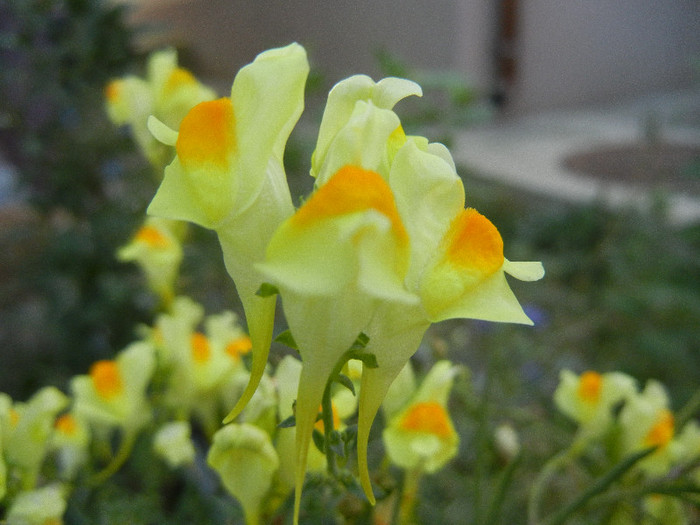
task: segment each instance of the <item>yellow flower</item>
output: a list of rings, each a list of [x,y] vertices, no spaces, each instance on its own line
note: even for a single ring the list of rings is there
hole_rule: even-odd
[[[242,505],[247,525],[258,525],[261,508],[272,485],[273,477],[279,466],[279,459],[267,433],[253,425],[245,424],[229,424],[220,429],[215,435],[207,457],[207,462],[219,475],[225,487]]]
[[[88,426],[82,419],[71,412],[67,412],[58,417],[55,421],[51,442],[51,448],[56,455],[62,479],[69,480],[73,479],[83,465],[87,462],[89,455],[90,434]]]
[[[612,409],[619,402],[632,396],[636,393],[636,387],[634,379],[624,374],[616,372],[602,374],[592,371],[584,372],[579,376],[568,370],[563,370],[560,375],[560,382],[553,396],[554,402],[561,411],[580,425],[580,433],[589,437],[598,437],[608,429],[613,422]]]
[[[75,397],[73,409],[76,415],[101,428],[120,427],[129,432],[135,432],[150,420],[151,414],[150,406],[146,397],[146,390],[155,367],[155,357],[152,345],[145,342],[137,342],[130,345],[119,353],[115,360],[106,360],[98,361],[91,366],[89,374],[74,377],[71,382],[71,388]]]
[[[227,269],[235,283],[245,311],[252,344],[253,360],[249,385],[227,420],[233,419],[251,398],[264,371],[272,335],[275,305],[275,297],[260,297],[255,295],[263,281],[253,264],[263,259],[268,241],[279,224],[294,212],[283,166],[283,155],[286,141],[303,108],[303,92],[308,71],[308,64],[304,49],[296,43],[286,47],[269,50],[259,55],[253,63],[241,69],[234,80],[230,97],[201,103],[193,108],[185,117],[177,134],[155,119],[151,119],[150,128],[159,139],[174,146],[177,154],[174,160],[166,169],[163,181],[148,210],[153,215],[189,221],[217,231]]]
[[[434,365],[419,388],[401,410],[391,416],[383,434],[383,440],[389,459],[399,467],[409,470],[417,469],[422,472],[433,473],[441,468],[457,454],[459,439],[447,410],[447,400],[457,368],[447,361],[440,361]]]
[[[657,447],[653,453],[640,461],[637,466],[649,475],[661,475],[666,474],[679,452],[679,442],[674,439],[676,432],[674,415],[668,407],[668,396],[663,386],[657,381],[649,380],[646,385],[644,391],[628,399],[620,414],[619,419],[621,430],[621,446],[624,453],[631,454],[649,447]]]
[[[172,314],[160,315],[155,324],[159,341],[158,347],[167,376],[166,382],[165,403],[183,417],[188,417],[193,411],[207,429],[213,432],[221,418],[219,405],[225,383],[233,375],[246,371],[239,357],[246,345],[247,337],[241,328],[234,313],[228,312],[207,316],[204,320],[204,331],[199,331],[198,326],[203,316],[203,308],[186,297],[180,297],[174,301]]]
[[[213,90],[199,83],[189,71],[177,66],[177,56],[175,50],[167,49],[153,53],[149,58],[146,78],[131,76],[113,80],[105,88],[107,111],[112,121],[117,125],[129,125],[135,140],[146,156],[154,165],[161,167],[166,163],[170,154],[163,144],[154,139],[147,127],[148,118],[152,115],[172,128],[177,129],[186,113],[198,103],[215,98]]]
[[[380,99],[389,102],[380,108],[373,100],[352,100],[368,91],[347,89],[341,104],[329,105],[324,121],[333,123],[319,141],[314,158],[317,189],[296,214],[281,225],[269,243],[266,260],[257,268],[279,289],[288,323],[301,352],[303,367],[297,401],[297,455],[299,459],[297,487],[301,488],[308,445],[318,406],[329,374],[361,331],[370,337],[366,351],[375,355],[378,368],[364,368],[359,402],[358,453],[361,480],[368,498],[372,499],[366,462],[366,451],[369,429],[388,388],[418,346],[429,323],[455,317],[464,317],[531,324],[505,281],[505,272],[525,280],[538,280],[543,274],[541,263],[515,263],[504,258],[502,241],[495,227],[476,211],[464,209],[464,190],[447,149],[417,137],[405,137],[397,116],[388,107],[411,91],[405,83],[391,81]]]
[[[16,497],[7,511],[6,519],[8,524],[37,525],[55,524],[59,525],[63,523],[63,518],[66,508],[66,489],[58,484],[52,484],[47,486],[30,491],[20,492]]]
[[[166,424],[159,428],[154,437],[153,444],[154,451],[173,469],[183,465],[191,464],[194,460],[195,452],[194,446],[191,440],[191,428],[189,423],[184,421],[174,421]]]
[[[137,262],[145,274],[149,287],[160,296],[164,303],[169,304],[174,296],[174,285],[183,255],[182,247],[177,234],[178,225],[171,221],[159,218],[149,217],[136,233],[130,242],[118,250],[117,256],[120,260]]]
[[[37,391],[26,403],[18,402],[13,404],[8,396],[3,394],[0,398],[0,430],[5,459],[10,470],[19,469],[15,473],[21,480],[21,484],[24,489],[30,489],[34,488],[42,464],[49,448],[53,425],[56,415],[66,407],[69,401],[67,397],[54,387],[45,387]]]

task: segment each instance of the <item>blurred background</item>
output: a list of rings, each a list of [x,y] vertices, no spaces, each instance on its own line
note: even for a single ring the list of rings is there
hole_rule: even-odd
[[[152,320],[158,306],[135,267],[115,261],[114,252],[132,236],[159,182],[125,130],[116,129],[106,118],[102,91],[109,79],[129,73],[143,75],[146,54],[167,45],[177,48],[181,64],[225,96],[238,69],[267,48],[297,41],[306,46],[312,66],[306,112],[289,142],[286,161],[292,189],[298,196],[310,191],[309,159],[327,90],[337,81],[354,73],[405,76],[424,86],[424,99],[401,102],[397,110],[407,130],[450,146],[466,186],[467,202],[491,218],[504,237],[508,259],[543,261],[548,275],[538,284],[511,283],[536,325],[534,329],[454,320],[432,327],[416,360],[444,357],[470,365],[476,392],[488,391],[494,421],[515,421],[535,466],[549,453],[541,438],[544,432],[555,441],[563,422],[551,413],[551,396],[561,368],[626,371],[641,381],[654,376],[666,384],[677,407],[696,390],[700,374],[700,4],[695,0],[634,0],[573,2],[500,0],[356,0],[352,2],[199,0],[28,0],[0,2],[0,389],[21,400],[46,383],[65,388],[71,375],[84,372],[95,359],[108,358],[134,338],[136,325]],[[219,247],[211,233],[195,228],[186,252],[180,288],[213,311],[239,307],[232,284],[224,272]],[[475,453],[466,445],[452,469],[430,486],[421,513],[434,501],[433,518],[452,524],[471,502],[462,496]],[[466,417],[456,425],[466,444],[474,431],[468,417],[475,411],[466,394],[455,403]],[[509,512],[518,517],[517,498]]]

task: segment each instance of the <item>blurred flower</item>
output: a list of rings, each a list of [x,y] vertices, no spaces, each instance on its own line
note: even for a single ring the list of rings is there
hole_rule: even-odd
[[[176,468],[180,466],[192,463],[195,456],[195,450],[191,438],[191,428],[189,423],[184,421],[176,421],[167,423],[159,428],[154,437],[153,444],[154,451],[162,458],[163,458],[170,468]]]
[[[643,503],[643,507],[646,514],[641,525],[688,525],[691,523],[681,500],[677,498],[656,494],[645,497]]]
[[[70,411],[58,417],[54,423],[54,429],[51,439],[50,446],[56,455],[59,469],[63,480],[73,480],[81,467],[88,461],[89,455],[90,434],[89,429],[83,420]]]
[[[255,525],[259,523],[262,506],[272,485],[273,477],[279,466],[279,459],[267,433],[253,425],[245,424],[229,424],[220,429],[215,435],[207,457],[207,462],[219,475],[225,487],[242,505],[247,525]]]
[[[150,130],[162,141],[176,147],[176,158],[166,169],[164,179],[149,208],[148,214],[193,222],[216,231],[221,244],[227,269],[234,281],[243,304],[253,348],[253,361],[249,385],[227,419],[233,419],[251,398],[264,371],[271,341],[276,301],[274,297],[259,297],[256,293],[264,280],[252,265],[263,259],[268,241],[279,224],[294,212],[284,172],[283,155],[287,139],[303,108],[303,93],[308,70],[305,50],[296,43],[283,48],[272,49],[260,54],[253,62],[239,71],[233,83],[230,97],[201,103],[194,107],[183,120],[178,134],[157,119],[150,120]]]
[[[391,462],[404,469],[410,470],[415,469],[428,473],[435,473],[457,454],[459,439],[447,410],[447,402],[454,378],[459,369],[447,361],[439,361],[433,367],[402,409],[390,418],[383,434],[383,439],[387,454]]]
[[[509,462],[513,460],[519,455],[521,448],[519,437],[517,433],[511,424],[505,423],[497,427],[494,432],[494,440],[496,449],[505,462]]]
[[[56,415],[66,407],[69,401],[67,397],[54,387],[44,387],[35,393],[26,403],[18,402],[13,404],[8,396],[2,393],[0,403],[0,426],[5,460],[9,469],[20,478],[20,485],[25,491],[34,488],[43,462],[49,447],[49,439],[52,433],[53,423]]]
[[[59,525],[63,523],[63,518],[66,508],[65,490],[60,484],[52,484],[35,490],[20,492],[9,507],[6,517],[8,525]]]
[[[598,437],[609,429],[613,421],[612,409],[615,405],[637,393],[634,379],[622,373],[614,372],[601,374],[593,371],[584,372],[579,376],[568,370],[562,370],[560,374],[560,382],[553,396],[554,401],[559,410],[578,423],[581,435],[588,437]]]
[[[152,136],[147,127],[148,117],[153,115],[168,126],[176,130],[187,112],[198,103],[216,98],[214,91],[198,82],[191,72],[177,66],[177,57],[175,49],[167,49],[153,53],[149,58],[146,78],[131,76],[113,80],[105,87],[106,104],[108,115],[115,125],[129,125],[135,140],[149,160],[156,166],[162,168],[171,155],[165,147]]]
[[[644,391],[628,399],[621,412],[619,418],[621,430],[621,445],[624,453],[631,454],[649,447],[656,447],[655,452],[638,462],[638,467],[650,475],[662,475],[667,473],[674,459],[680,452],[678,443],[674,438],[676,430],[674,416],[668,406],[668,396],[663,386],[655,380],[649,380],[646,385]]]
[[[175,295],[174,287],[183,255],[182,248],[178,234],[179,225],[174,221],[153,217],[149,217],[136,233],[129,243],[118,250],[117,255],[119,260],[138,263],[145,275],[149,286],[162,300],[164,304],[169,305]]]
[[[225,384],[241,376],[247,377],[247,372],[241,361],[241,356],[249,345],[249,339],[240,326],[234,312],[224,312],[204,318],[204,331],[200,332],[197,327],[203,317],[203,307],[186,298],[178,298],[174,301],[172,314],[159,315],[152,337],[156,342],[165,370],[165,403],[184,419],[194,413],[204,425],[208,432],[213,433],[220,421],[220,401],[224,395]]]
[[[135,342],[120,352],[114,360],[103,360],[95,362],[90,369],[89,374],[74,377],[71,382],[71,388],[75,397],[73,410],[75,414],[103,430],[115,427],[123,428],[128,434],[138,430],[151,419],[151,409],[145,393],[155,367],[155,358],[153,346],[145,342]]]

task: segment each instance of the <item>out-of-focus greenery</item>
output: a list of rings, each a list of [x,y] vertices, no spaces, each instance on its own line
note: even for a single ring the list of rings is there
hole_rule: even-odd
[[[155,187],[146,163],[136,155],[129,136],[116,130],[104,113],[103,89],[107,80],[139,64],[130,43],[132,31],[126,27],[122,9],[101,0],[25,0],[0,3],[0,148],[3,158],[12,164],[18,179],[18,190],[25,200],[2,211],[0,247],[0,315],[3,320],[0,330],[0,382],[3,390],[23,399],[42,384],[56,384],[98,358],[108,356],[131,339],[133,327],[151,309],[141,292],[136,270],[115,261],[114,250],[133,232]]]

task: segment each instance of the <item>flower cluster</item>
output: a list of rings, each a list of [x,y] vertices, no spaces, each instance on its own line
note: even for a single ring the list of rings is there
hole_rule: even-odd
[[[407,80],[388,78],[376,83],[366,76],[354,76],[337,84],[330,93],[311,160],[311,175],[316,179],[314,192],[297,211],[292,205],[282,160],[285,143],[303,107],[303,90],[308,68],[304,49],[295,43],[285,47],[264,52],[236,75],[230,97],[199,103],[185,116],[177,133],[153,118],[149,127],[164,142],[174,145],[176,154],[148,210],[151,215],[194,222],[217,232],[228,270],[241,296],[253,345],[253,369],[249,386],[227,420],[232,420],[250,399],[262,374],[272,334],[275,292],[280,294],[286,318],[303,363],[296,403],[297,512],[311,438],[322,396],[335,369],[351,356],[347,353],[360,334],[369,338],[363,353],[372,356],[370,367],[365,358],[359,396],[358,455],[361,483],[370,502],[374,500],[367,470],[366,449],[370,426],[389,387],[416,349],[430,323],[456,317],[531,324],[506,282],[505,273],[522,280],[538,280],[544,273],[538,262],[512,262],[504,257],[501,234],[487,218],[465,205],[464,189],[447,148],[423,138],[406,135],[393,108],[403,97],[422,94],[419,85]]]
[[[667,393],[663,385],[656,380],[649,380],[643,390],[639,390],[634,379],[620,372],[600,373],[591,370],[578,375],[568,370],[562,370],[560,383],[554,394],[554,402],[560,411],[577,423],[577,434],[570,448],[557,456],[543,469],[531,500],[531,521],[536,521],[540,497],[547,478],[556,470],[588,453],[600,460],[601,454],[608,464],[615,466],[604,479],[607,485],[617,481],[642,495],[642,507],[638,514],[623,500],[613,511],[615,523],[663,523],[688,523],[688,518],[679,500],[669,496],[684,494],[685,488],[700,480],[700,426],[696,420],[680,420],[670,407]]]

